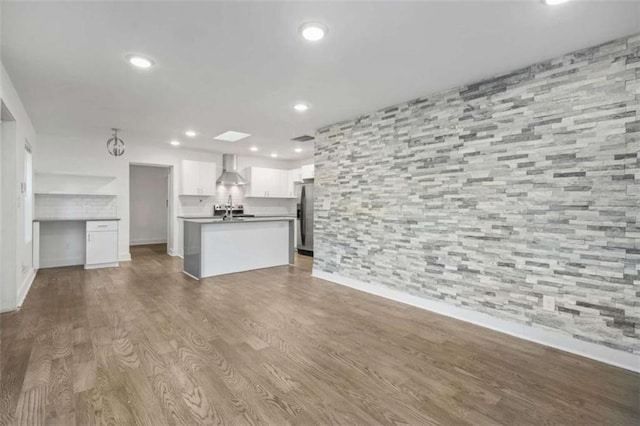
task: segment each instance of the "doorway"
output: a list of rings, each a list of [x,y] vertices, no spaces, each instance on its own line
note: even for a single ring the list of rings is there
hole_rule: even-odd
[[[0,242],[0,283],[4,283],[0,287],[0,312],[10,311],[17,307],[17,281],[18,273],[17,269],[18,259],[16,254],[18,248],[17,244],[18,238],[17,226],[20,206],[16,201],[19,197],[15,189],[18,183],[16,178],[18,174],[17,129],[16,121],[4,102],[0,102]]]
[[[171,168],[166,166],[131,164],[129,172],[130,197],[129,206],[130,252],[133,258],[150,254],[167,253],[171,238],[172,227],[170,218],[171,210]]]

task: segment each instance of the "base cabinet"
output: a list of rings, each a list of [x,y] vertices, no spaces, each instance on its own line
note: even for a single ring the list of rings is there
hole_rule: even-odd
[[[118,266],[118,223],[115,221],[89,221],[86,226],[86,252],[85,269],[89,269]]]

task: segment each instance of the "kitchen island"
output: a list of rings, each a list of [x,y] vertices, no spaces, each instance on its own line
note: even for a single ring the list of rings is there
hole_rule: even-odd
[[[225,220],[211,218],[205,219],[184,219],[184,261],[183,272],[197,279],[226,274],[251,270],[293,264],[294,260],[294,234],[295,219],[291,217],[259,217]]]

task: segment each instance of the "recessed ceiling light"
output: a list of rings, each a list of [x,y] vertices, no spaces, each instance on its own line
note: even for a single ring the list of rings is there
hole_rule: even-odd
[[[233,142],[243,139],[252,135],[249,134],[235,131],[227,131],[215,137],[214,138],[214,139],[219,140]]]
[[[276,158],[278,157],[278,154],[277,153],[273,153],[272,152],[271,157]]]
[[[173,140],[169,143],[174,146],[179,146],[180,144],[180,142],[176,140]]]
[[[196,136],[197,136],[197,132],[193,130],[187,130],[186,132],[185,130],[185,135],[192,138]]]
[[[311,106],[305,103],[298,103],[294,105],[294,109],[299,112],[303,112],[308,110],[310,107]]]
[[[302,148],[296,148],[293,150],[297,153],[298,153],[302,152]]]
[[[550,5],[558,5],[566,2],[570,0],[544,0],[545,4]]]
[[[254,152],[258,151],[258,147],[252,146],[251,148],[250,146],[250,151]]]
[[[320,23],[314,22],[310,22],[304,24],[300,26],[299,30],[303,38],[309,41],[315,42],[323,39],[328,31],[328,28],[324,25]]]
[[[153,66],[154,65],[154,61],[148,58],[138,55],[128,55],[127,58],[128,62],[132,65],[138,68],[143,69],[147,69]]]

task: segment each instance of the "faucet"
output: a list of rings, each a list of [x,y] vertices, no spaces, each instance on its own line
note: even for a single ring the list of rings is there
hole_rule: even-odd
[[[229,219],[233,219],[232,204],[232,196],[230,193],[228,198],[227,205],[227,210],[224,218],[225,220]]]

